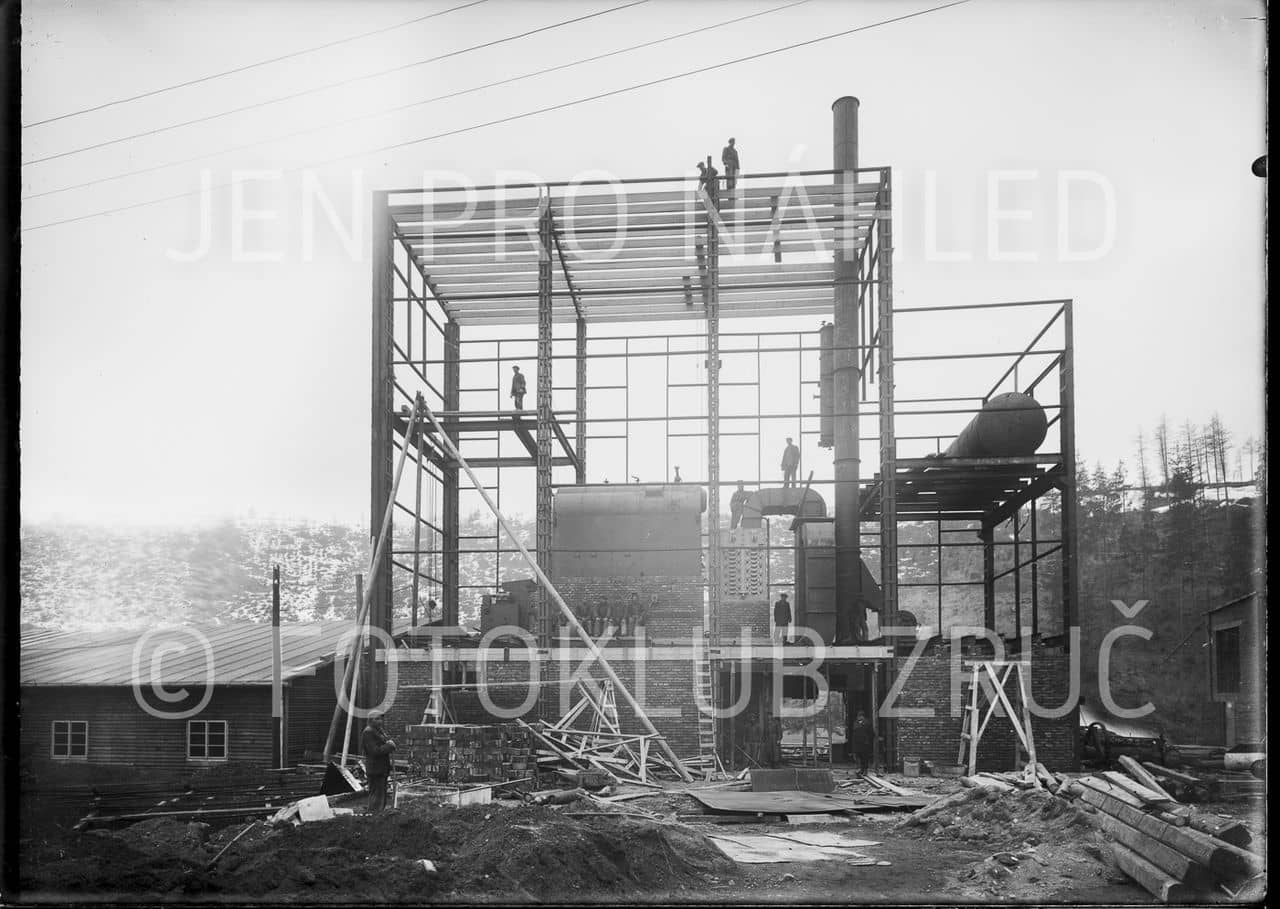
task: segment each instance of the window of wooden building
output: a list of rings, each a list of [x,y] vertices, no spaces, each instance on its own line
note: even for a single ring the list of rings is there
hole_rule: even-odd
[[[52,728],[51,756],[55,759],[66,760],[87,759],[88,730],[86,721],[53,721]]]
[[[228,725],[226,721],[199,720],[189,720],[188,725],[188,758],[194,760],[226,760],[228,756]]]

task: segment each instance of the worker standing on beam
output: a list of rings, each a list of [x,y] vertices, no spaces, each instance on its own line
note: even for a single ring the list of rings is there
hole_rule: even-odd
[[[522,374],[518,365],[512,365],[513,373],[510,391],[510,396],[513,400],[514,404],[514,409],[518,411],[523,410],[523,401],[527,390],[525,376]]]
[[[725,187],[728,193],[732,194],[735,189],[737,175],[740,169],[738,153],[735,147],[735,139],[730,137],[727,144],[722,151],[722,160],[725,170]]]
[[[787,437],[781,464],[781,469],[783,473],[783,488],[792,488],[796,486],[796,476],[800,461],[800,449],[794,445],[792,437]]]
[[[783,592],[773,606],[774,614],[774,636],[782,644],[787,644],[787,632],[792,619],[792,613],[787,593]]]
[[[707,155],[704,176],[708,194],[713,202],[718,209],[719,178],[719,172],[714,166],[712,162],[712,156]]]

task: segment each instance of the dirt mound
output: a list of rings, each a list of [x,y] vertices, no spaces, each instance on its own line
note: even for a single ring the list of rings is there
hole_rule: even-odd
[[[1081,841],[1097,827],[1096,820],[1088,807],[1062,799],[1044,790],[1017,790],[1006,792],[985,788],[977,791],[972,799],[947,809],[929,818],[918,829],[921,834],[932,838],[955,839],[1000,849],[1016,848],[1026,842],[1032,845]]]
[[[342,901],[358,893],[362,900],[414,902],[485,895],[495,899],[584,899],[593,894],[660,893],[702,883],[706,875],[731,871],[732,865],[705,837],[681,826],[628,817],[570,817],[552,808],[477,806],[457,810],[410,806],[371,816],[358,815],[273,830],[260,825],[230,847],[211,872],[206,863],[244,827],[233,824],[212,832],[199,826],[152,820],[121,831],[70,836],[30,862],[24,857],[24,887],[30,890],[174,895],[189,894],[282,898],[306,901]],[[422,867],[424,858],[435,864],[434,872]]]

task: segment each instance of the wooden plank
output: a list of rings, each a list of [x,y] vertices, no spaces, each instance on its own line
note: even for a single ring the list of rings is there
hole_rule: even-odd
[[[1141,885],[1151,894],[1165,903],[1186,901],[1191,895],[1191,888],[1171,877],[1128,847],[1120,843],[1114,843],[1111,848],[1117,864],[1124,873]]]
[[[1208,868],[1142,831],[1132,827],[1113,816],[1100,812],[1098,816],[1101,828],[1114,839],[1131,849],[1175,879],[1198,891],[1211,890],[1215,884],[1214,878]]]
[[[1176,804],[1176,801],[1164,795],[1159,794],[1138,783],[1122,772],[1114,771],[1105,771],[1100,775],[1108,781],[1124,789],[1144,802],[1144,804],[1161,806],[1171,804]]]
[[[1122,767],[1139,783],[1154,792],[1165,797],[1171,801],[1176,801],[1173,796],[1164,789],[1144,767],[1131,757],[1127,755],[1121,755],[1118,760]]]
[[[919,794],[917,791],[898,786],[887,781],[869,772],[864,774],[864,778],[876,786],[893,794],[901,796],[914,796]]]
[[[1187,783],[1185,784],[1204,786],[1204,781],[1192,775],[1171,769],[1151,762],[1143,761],[1141,765],[1158,776],[1162,776],[1173,781]]]

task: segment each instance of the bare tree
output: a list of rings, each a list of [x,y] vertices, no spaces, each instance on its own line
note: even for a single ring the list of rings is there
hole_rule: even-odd
[[[1162,486],[1167,487],[1170,479],[1170,457],[1168,424],[1166,416],[1162,414],[1161,418],[1154,432],[1154,437],[1157,447],[1157,453],[1161,470],[1161,478]]]
[[[1143,511],[1148,510],[1150,506],[1150,477],[1148,472],[1144,434],[1140,426],[1136,439],[1137,447],[1137,470],[1138,480],[1141,487],[1141,499]]]

